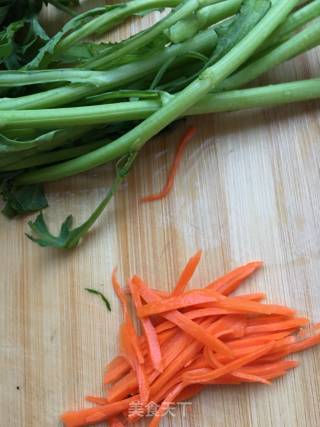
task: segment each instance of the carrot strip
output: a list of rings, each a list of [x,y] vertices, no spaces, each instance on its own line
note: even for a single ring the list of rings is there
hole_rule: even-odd
[[[107,399],[105,398],[94,396],[86,396],[85,399],[87,401],[93,403],[97,405],[99,405],[103,406],[109,403]]]
[[[289,320],[291,317],[280,315],[261,315],[257,314],[256,316],[251,316],[253,317],[248,318],[248,326],[252,326],[263,325],[270,323],[283,322],[281,321]]]
[[[148,346],[149,350],[149,355],[152,362],[154,368],[160,372],[164,371],[163,370],[162,356],[157,334],[153,325],[149,318],[142,318],[141,321],[144,332]],[[142,305],[142,304],[139,292],[132,280],[129,281],[129,286],[135,307],[137,311]]]
[[[239,267],[225,275],[217,279],[213,282],[206,286],[225,295],[229,294],[236,290],[241,283],[250,276],[258,269],[262,267],[263,263],[260,261],[255,261]]]
[[[185,386],[185,384],[181,383],[179,383],[167,396],[163,401],[154,417],[149,425],[149,427],[158,427],[159,424],[161,420],[161,418],[165,413],[169,406],[174,402],[177,397],[183,390]]]
[[[237,360],[231,362],[220,368],[216,369],[210,373],[202,374],[204,375],[198,374],[196,370],[195,371],[184,374],[183,379],[186,383],[207,383],[231,372],[257,359],[270,352],[270,351],[274,346],[274,342],[272,342],[262,346],[257,350],[237,359]]]
[[[130,370],[130,364],[122,357],[116,357],[107,367],[107,371],[104,378],[104,384],[112,383],[117,381]],[[177,332],[173,329],[170,330],[166,330],[162,331],[160,330],[158,334],[158,340],[160,345],[164,344],[168,340]],[[147,348],[145,340],[145,337],[140,337],[139,343],[143,354],[147,354]],[[173,324],[174,328],[177,327]]]
[[[159,200],[167,196],[170,192],[174,184],[174,179],[176,175],[177,171],[182,159],[183,154],[187,145],[194,135],[196,131],[195,127],[190,127],[185,133],[180,140],[178,148],[176,152],[174,160],[169,172],[166,183],[163,189],[159,193],[146,196],[141,199],[141,202],[145,203],[146,202],[150,202]]]
[[[261,383],[269,385],[270,383],[269,381],[264,378],[263,377],[252,374],[245,372],[242,370],[237,370],[232,372],[231,371],[232,376],[238,378],[247,382],[254,382]],[[211,350],[207,347],[205,347],[204,350],[204,354],[208,362],[209,366],[213,367],[214,369],[223,367],[223,366],[218,360]]]
[[[118,419],[120,418],[114,417],[109,420],[109,427],[125,427],[123,423]]]
[[[246,334],[259,333],[264,332],[279,331],[289,329],[296,329],[309,323],[309,320],[305,318],[297,318],[293,319],[287,320],[280,322],[270,323],[259,325],[247,326],[246,329]]]
[[[200,385],[196,384],[194,385],[190,385],[185,388],[177,397],[176,400],[178,402],[186,400],[188,400],[198,394],[203,390],[205,386],[204,385]]]
[[[163,347],[163,352],[164,356],[163,359],[164,367],[166,368],[172,364],[176,359],[185,349],[189,347],[192,342],[192,338],[190,336],[186,335],[179,331],[180,332],[166,342]],[[136,377],[131,371],[127,376],[123,377],[120,381],[112,386],[108,393],[108,401],[110,402],[125,398],[131,393],[137,392],[137,382]],[[155,379],[159,377],[159,372],[157,371],[147,370],[149,377],[149,383],[152,384]]]
[[[121,357],[118,356],[107,366],[106,371],[104,377],[104,381],[103,379],[104,384],[108,384],[118,380],[120,378],[129,371],[130,367],[126,360],[125,360]]]
[[[171,295],[172,296],[177,296],[183,294],[184,291],[192,277],[200,261],[202,255],[202,251],[200,249],[197,253],[190,258],[182,272]]]
[[[289,316],[295,314],[295,311],[287,307],[282,306],[273,304],[263,304],[252,301],[248,301],[240,298],[234,297],[227,298],[227,299],[213,302],[215,306],[223,308],[236,309],[236,310],[250,313],[273,314],[279,314]]]
[[[265,299],[267,294],[260,292],[256,293],[247,294],[239,295],[235,296],[238,298],[246,299],[252,301],[256,301],[258,302]]]
[[[126,298],[116,277],[116,270],[114,270],[112,274],[112,282],[115,292],[119,299],[122,305],[124,314],[125,322],[129,331],[129,335],[132,346],[136,354],[138,360],[141,365],[144,361],[144,358],[142,354],[140,349],[137,335],[128,311],[127,303]]]
[[[167,313],[163,313],[163,316],[168,320],[176,324],[177,326],[202,343],[202,344],[207,345],[214,350],[225,354],[232,355],[232,353],[228,347],[221,340],[210,334],[203,328],[196,323],[189,319],[178,311],[172,311]],[[149,302],[158,301],[159,297],[153,294],[151,290],[147,287],[141,279],[136,276],[133,278],[139,287],[142,296],[145,301]]]
[[[268,334],[257,336],[253,336],[239,339],[231,341],[228,341],[228,345],[233,349],[237,348],[241,348],[250,346],[259,345],[267,343],[271,341],[275,341],[280,340],[293,333],[290,330],[289,331],[285,331],[277,333]]]
[[[191,291],[182,295],[175,297],[168,298],[162,301],[158,296],[154,303],[149,303],[138,308],[137,312],[139,317],[146,317],[166,312],[188,307],[193,306],[200,304],[211,303],[218,301],[225,297],[214,291],[202,290],[196,291]]]
[[[311,337],[305,339],[299,342],[291,343],[293,344],[288,344],[283,350],[273,354],[269,356],[269,357],[265,359],[269,361],[274,361],[284,357],[291,354],[303,351],[316,345],[320,344],[320,334],[318,334]]]
[[[126,299],[116,278],[115,271],[113,271],[112,280],[113,286],[118,297],[122,304],[124,313],[125,320],[120,329],[120,342],[124,352],[124,354],[136,374],[138,383],[140,396],[143,403],[147,402],[150,394],[150,390],[147,376],[143,366],[144,360],[141,350],[139,346],[138,337],[134,328],[128,309]]]
[[[61,420],[66,427],[79,427],[88,426],[93,423],[97,423],[107,421],[107,419],[111,417],[119,414],[128,408],[129,404],[138,399],[135,397],[131,398],[120,401],[96,408],[83,409],[79,411],[73,412],[66,412],[61,416]]]
[[[300,363],[296,361],[290,361],[284,360],[286,361],[281,361],[273,363],[260,364],[254,365],[249,365],[242,368],[242,371],[248,373],[264,376],[278,371],[284,371],[297,367]]]
[[[192,359],[200,352],[203,347],[203,345],[197,341],[192,341],[181,353],[180,351],[179,357],[175,358],[172,362],[157,379],[151,387],[151,397],[159,390],[175,375],[185,366],[188,361]],[[207,319],[201,323],[201,326],[207,329],[210,334],[216,334],[223,330],[231,324],[235,319],[231,319],[223,318],[223,319],[216,321],[211,324],[209,319]]]

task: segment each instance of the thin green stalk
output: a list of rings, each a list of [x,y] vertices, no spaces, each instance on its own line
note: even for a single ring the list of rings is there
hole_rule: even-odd
[[[285,23],[280,26],[266,41],[262,46],[264,48],[272,46],[276,44],[280,43],[285,40],[295,31],[314,19],[320,16],[320,0],[315,0],[298,10],[292,13],[288,18]]]
[[[304,30],[294,36],[262,57],[251,63],[241,70],[239,71],[229,78],[219,86],[219,90],[229,90],[241,87],[250,82],[262,74],[285,61],[286,61],[316,46],[320,43],[320,19],[311,24]]]
[[[85,171],[105,163],[115,156],[118,157],[120,151],[126,146],[128,152],[135,152],[141,149],[145,143],[169,124],[182,115],[224,80],[251,56],[264,41],[284,20],[300,0],[279,0],[266,14],[254,28],[233,48],[221,59],[202,73],[198,78],[166,104],[140,124],[123,136],[108,145],[88,154],[52,167],[25,173],[16,178],[16,183],[20,185],[38,182],[51,181]]]
[[[62,108],[52,109],[5,111],[0,111],[0,129],[15,128],[13,129],[25,128],[53,129],[79,126],[83,126],[103,124],[119,121],[120,116],[123,121],[123,110],[121,105],[126,103],[120,103],[118,104],[112,104],[78,107]],[[131,102],[131,120],[137,120],[141,117],[141,113],[145,107],[146,113],[150,105],[145,101]],[[137,110],[135,116],[135,107]]]
[[[140,120],[145,119],[160,109],[162,105],[162,101],[158,100],[141,100],[83,107],[66,108],[62,109],[43,110],[10,112],[11,115],[17,113],[17,116],[11,117],[15,125],[24,125],[30,121],[32,126],[39,126],[48,128],[63,127],[80,126],[84,124],[91,125]],[[320,96],[320,79],[313,79],[309,80],[247,89],[236,90],[206,95],[201,101],[185,113],[186,116],[193,115],[241,110],[250,108],[263,107],[274,105],[313,99],[318,99]]]
[[[235,14],[239,9],[243,1],[244,0],[226,0],[221,2],[208,6],[202,8],[196,11],[193,15],[178,22],[168,30],[168,36],[173,43],[178,43],[186,40],[192,37],[200,30],[208,27],[222,20]]]
[[[40,84],[63,82],[89,84],[93,86],[99,86],[108,84],[115,79],[115,73],[108,71],[101,71],[81,70],[73,68],[67,69],[51,69],[47,70],[17,71],[16,70],[0,71],[0,87],[15,87]]]
[[[140,48],[146,46],[149,42],[162,34],[165,30],[169,28],[177,22],[193,13],[199,6],[201,0],[186,0],[178,7],[151,27],[124,41],[114,48],[111,53],[104,55],[102,50],[100,57],[87,62],[83,66],[83,68],[100,70],[112,67],[113,63],[117,60],[122,58],[125,55],[129,53],[131,54]]]
[[[176,57],[178,63],[180,56],[183,60],[183,55],[190,51],[196,51],[205,52],[209,49],[213,49],[217,40],[217,36],[213,30],[207,30],[197,35],[189,41],[176,45],[171,46],[160,51],[155,55],[149,55],[137,61],[123,65],[108,71],[104,74],[110,80],[99,88],[93,88],[92,85],[76,84],[72,84],[68,86],[52,89],[31,95],[8,99],[4,98],[0,99],[0,110],[26,109],[49,108],[71,103],[87,96],[89,96],[119,87],[132,82],[156,72],[163,63],[172,57]],[[0,113],[0,123],[1,121],[1,111]]]

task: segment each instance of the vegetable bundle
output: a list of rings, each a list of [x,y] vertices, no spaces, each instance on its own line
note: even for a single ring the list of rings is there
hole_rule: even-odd
[[[108,364],[103,383],[110,385],[105,397],[88,396],[87,400],[98,406],[64,414],[61,418],[66,427],[80,427],[108,421],[108,426],[121,427],[125,421],[133,422],[150,413],[150,408],[158,407],[149,427],[156,427],[171,404],[188,399],[197,394],[207,385],[254,383],[270,384],[273,380],[286,374],[288,370],[297,367],[298,361],[284,360],[286,356],[320,344],[319,325],[310,325],[308,319],[295,316],[295,311],[285,306],[261,303],[266,296],[262,293],[230,296],[251,274],[261,267],[262,262],[252,262],[238,268],[208,284],[204,289],[185,290],[201,258],[200,250],[188,262],[172,292],[168,293],[152,289],[138,276],[134,276],[128,281],[129,292],[144,334],[138,336],[129,313],[125,292],[120,286],[114,273],[112,278],[115,291],[123,307],[124,319],[119,331],[120,354]]]
[[[174,121],[184,116],[267,106],[320,98],[320,78],[247,89],[242,88],[273,67],[319,45],[320,41],[320,0],[301,1],[296,0],[132,0],[127,3],[96,8],[75,16],[51,39],[37,26],[41,41],[39,51],[32,56],[27,43],[19,47],[19,37],[15,38],[15,29],[18,21],[6,23],[7,15],[3,11],[6,37],[11,37],[11,46],[18,46],[19,55],[11,53],[2,62],[0,74],[0,159],[1,192],[6,203],[3,211],[9,218],[46,208],[48,203],[41,186],[47,182],[57,180],[83,172],[112,161],[116,161],[115,179],[102,202],[83,225],[73,228],[73,219],[70,215],[62,225],[58,237],[51,234],[41,213],[34,222],[29,222],[33,233],[29,237],[42,246],[69,248],[76,246],[100,215],[129,172],[137,155],[146,142]],[[133,15],[146,13],[168,7],[170,12],[152,26],[118,43],[93,43],[88,41],[88,37],[100,35],[114,28]],[[58,8],[69,8],[74,2],[52,1]],[[0,59],[4,56],[0,37]]]

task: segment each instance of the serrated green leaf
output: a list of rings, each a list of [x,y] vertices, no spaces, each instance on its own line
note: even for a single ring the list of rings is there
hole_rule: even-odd
[[[138,153],[134,152],[126,156],[118,162],[116,169],[116,176],[111,187],[107,193],[106,197],[102,201],[96,209],[84,223],[78,227],[72,229],[73,219],[72,215],[68,216],[61,226],[59,235],[55,236],[50,232],[46,224],[42,213],[38,215],[38,216],[34,222],[30,221],[29,225],[34,234],[32,235],[27,234],[27,237],[42,247],[50,247],[60,249],[70,249],[76,247],[92,226],[100,216],[106,207],[121,184],[128,174]]]
[[[121,7],[121,3],[120,5],[114,5],[96,8],[92,9],[81,14],[76,16],[67,22],[62,29],[45,44],[39,51],[35,58],[26,65],[25,69],[29,70],[33,70],[38,69],[44,67],[53,60],[57,44],[68,34],[72,31],[75,31],[80,28],[85,24],[91,19],[100,15],[112,9],[117,7]]]

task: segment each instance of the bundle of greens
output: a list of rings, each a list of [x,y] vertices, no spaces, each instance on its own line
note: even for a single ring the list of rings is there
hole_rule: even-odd
[[[112,161],[116,161],[116,176],[104,199],[86,222],[73,229],[71,215],[63,223],[59,236],[52,236],[41,213],[34,222],[29,223],[33,233],[29,237],[40,245],[61,248],[74,248],[95,222],[127,175],[134,161],[144,144],[174,121],[184,116],[270,106],[320,98],[320,78],[247,89],[243,87],[275,66],[315,47],[320,44],[320,0],[301,1],[292,0],[132,0],[126,3],[92,9],[71,18],[61,30],[50,39],[42,31],[41,46],[31,59],[25,45],[19,46],[19,61],[3,60],[0,75],[0,156],[1,192],[6,203],[3,213],[10,218],[31,212],[40,211],[48,205],[42,186],[46,182],[57,180],[83,172]],[[104,34],[134,15],[148,13],[167,7],[170,11],[152,26],[119,43],[94,43],[89,41],[91,36]],[[48,2],[65,8],[73,2],[55,1]],[[0,6],[0,16],[6,23],[6,6]]]

